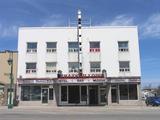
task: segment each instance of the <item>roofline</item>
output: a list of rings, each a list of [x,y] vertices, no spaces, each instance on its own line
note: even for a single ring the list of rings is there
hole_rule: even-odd
[[[136,28],[139,26],[135,25],[137,26],[85,26],[83,27],[82,25],[82,29],[94,29],[107,28]],[[65,27],[61,26],[63,27],[19,27],[19,30],[28,29],[77,29],[77,27],[73,27],[67,26],[69,27]]]
[[[4,50],[0,51],[0,53],[10,53],[8,52],[18,53],[18,51],[14,50]]]

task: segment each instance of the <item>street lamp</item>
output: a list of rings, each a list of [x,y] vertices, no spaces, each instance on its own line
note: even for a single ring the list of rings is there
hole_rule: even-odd
[[[10,83],[9,94],[8,98],[9,97],[8,105],[8,109],[12,109],[13,107],[13,51],[9,51],[9,55],[8,64],[10,67],[10,73],[9,75],[10,79]]]

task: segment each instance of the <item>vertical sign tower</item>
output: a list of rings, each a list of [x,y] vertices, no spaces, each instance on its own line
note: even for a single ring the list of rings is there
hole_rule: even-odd
[[[77,30],[77,34],[78,46],[79,50],[78,48],[78,71],[79,75],[82,75],[82,37],[81,39],[82,35],[81,36],[82,25],[81,12],[82,11],[78,10],[78,19]]]

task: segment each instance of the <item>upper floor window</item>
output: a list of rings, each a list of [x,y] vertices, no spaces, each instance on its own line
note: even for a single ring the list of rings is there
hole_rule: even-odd
[[[122,72],[129,72],[130,70],[130,66],[129,61],[119,61],[119,71]]]
[[[37,51],[37,42],[28,42],[27,45],[27,53],[36,53]]]
[[[69,62],[68,64],[69,68],[69,72],[72,73],[77,73],[78,71],[78,66],[79,66],[78,62]]]
[[[57,44],[56,42],[47,42],[46,44],[47,48],[46,51],[47,53],[51,53],[56,52]]]
[[[100,52],[100,42],[90,42],[90,52]]]
[[[79,47],[78,42],[68,42],[68,52],[78,52]]]
[[[118,43],[119,51],[122,52],[128,51],[128,41],[119,41]]]
[[[100,62],[90,62],[90,72],[101,72],[101,66]]]
[[[32,73],[36,73],[37,70],[36,67],[37,64],[35,63],[26,63],[26,73],[31,74]]]
[[[46,62],[46,73],[56,73],[56,62]]]

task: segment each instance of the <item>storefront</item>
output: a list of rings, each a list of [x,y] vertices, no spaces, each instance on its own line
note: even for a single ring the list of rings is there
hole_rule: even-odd
[[[23,79],[19,80],[19,85],[18,90],[20,97],[19,95],[20,105],[40,105],[44,104],[49,105],[54,105],[55,103],[55,91],[54,87],[53,80],[49,79],[43,79],[45,80],[39,79]]]

